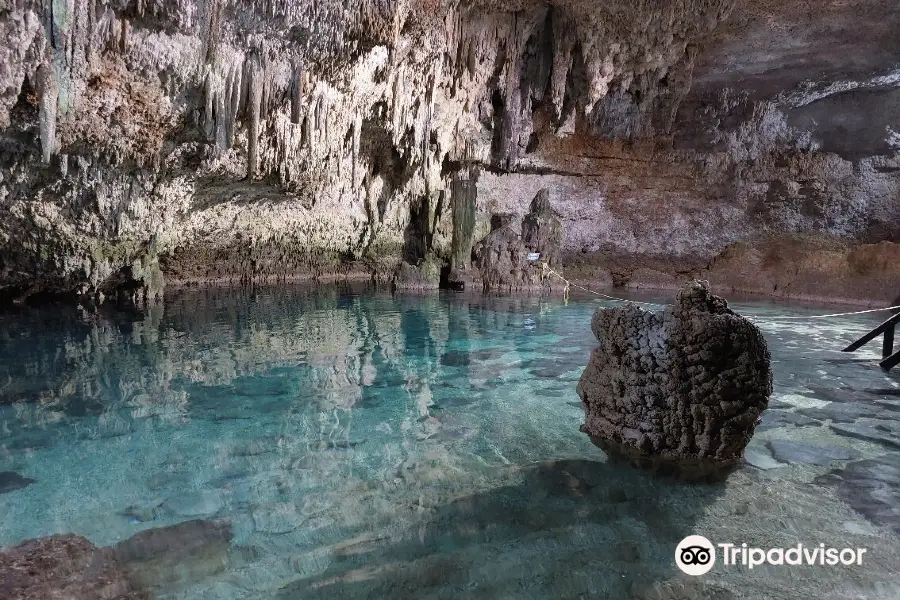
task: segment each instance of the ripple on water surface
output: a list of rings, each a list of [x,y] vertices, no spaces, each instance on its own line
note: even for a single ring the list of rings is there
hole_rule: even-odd
[[[876,367],[876,345],[849,356],[836,350],[880,321],[877,315],[831,320],[775,319],[827,311],[762,303],[732,304],[761,324],[772,350],[776,392],[747,453],[748,465],[719,486],[683,486],[614,465],[578,431],[583,416],[574,387],[594,345],[589,325],[596,302],[439,296],[396,297],[323,289],[292,288],[254,292],[219,289],[177,293],[148,314],[82,318],[62,310],[41,310],[0,317],[0,546],[65,531],[79,533],[100,546],[113,546],[132,574],[160,598],[470,598],[711,598],[900,597],[896,582],[900,525],[900,381]],[[866,547],[871,560],[858,567],[718,567],[700,579],[682,576],[672,561],[677,542],[694,532],[718,541],[764,547],[815,545]]]

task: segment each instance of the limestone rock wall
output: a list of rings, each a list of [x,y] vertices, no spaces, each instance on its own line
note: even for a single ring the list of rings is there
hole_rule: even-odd
[[[342,1],[126,0],[8,0],[0,5],[0,32],[4,37],[0,74],[0,291],[20,297],[41,292],[110,293],[122,285],[153,290],[165,279],[242,281],[305,276],[394,273],[403,258],[450,257],[450,184],[460,171],[475,163],[485,170],[478,182],[480,231],[486,233],[490,214],[509,211],[523,217],[537,190],[547,187],[565,230],[564,251],[590,265],[608,264],[612,255],[631,257],[613,279],[627,282],[637,262],[672,256],[685,273],[737,241],[761,239],[767,232],[820,233],[853,243],[897,241],[900,183],[896,90],[900,52],[885,24],[900,23],[900,11],[884,0],[869,0],[803,13],[795,0],[772,7],[762,0],[674,0],[643,2],[568,0],[380,0]],[[825,50],[860,7],[871,9],[873,30],[850,27],[847,38],[882,40],[880,54],[867,47],[857,59]],[[779,70],[793,38],[781,30],[813,27],[821,19],[821,39],[804,38],[811,49],[829,54],[830,71],[805,55],[787,75]],[[850,119],[861,107],[878,109],[864,124]],[[769,58],[753,44],[769,35]]]

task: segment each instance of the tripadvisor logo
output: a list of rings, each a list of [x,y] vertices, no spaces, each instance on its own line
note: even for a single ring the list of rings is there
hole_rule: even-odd
[[[703,536],[693,535],[687,537],[678,544],[675,553],[675,563],[686,574],[696,576],[702,575],[710,571],[716,563],[717,553],[725,566],[743,565],[751,569],[763,565],[808,565],[813,566],[862,565],[863,555],[868,551],[863,548],[848,548],[838,549],[820,544],[816,546],[806,546],[802,543],[789,548],[774,548],[766,549],[749,547],[746,543],[740,545],[725,543],[715,545]]]

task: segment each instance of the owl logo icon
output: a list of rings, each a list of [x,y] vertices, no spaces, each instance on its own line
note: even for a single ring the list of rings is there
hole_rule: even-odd
[[[715,549],[713,544],[705,537],[696,535],[685,537],[678,545],[675,554],[675,561],[677,566],[685,573],[689,575],[696,576],[702,575],[710,571],[715,563]]]

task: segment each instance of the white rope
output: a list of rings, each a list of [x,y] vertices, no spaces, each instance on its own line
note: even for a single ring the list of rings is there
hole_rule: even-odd
[[[783,319],[806,319],[829,318],[864,314],[887,311],[900,310],[900,306],[894,306],[890,307],[850,312],[837,313],[821,315],[799,316],[780,316],[768,317],[768,319],[782,320]]]
[[[891,307],[820,315],[790,316],[779,316],[767,317],[763,320],[789,320],[830,318],[899,310],[900,306],[891,306]],[[667,306],[663,304],[644,302],[640,302],[611,296],[597,292],[571,282],[555,271],[545,263],[542,263],[544,270],[557,277],[566,283],[567,287],[573,287],[609,300],[623,302],[630,302],[636,304],[641,304],[651,306]],[[753,320],[761,320],[756,317],[747,317]]]
[[[629,303],[640,304],[651,306],[667,306],[663,304],[644,302],[629,300],[611,296],[597,292],[573,283],[568,280],[548,266],[546,263],[542,263],[544,270],[557,277],[566,283],[567,287],[573,287],[609,300]]]

